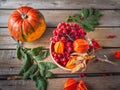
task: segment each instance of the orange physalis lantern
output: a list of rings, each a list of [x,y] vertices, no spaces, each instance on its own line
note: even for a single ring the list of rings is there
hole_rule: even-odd
[[[54,51],[57,53],[62,54],[64,50],[64,43],[60,41],[59,41],[55,43],[54,47]]]
[[[75,52],[82,53],[84,53],[88,51],[89,47],[89,43],[84,39],[76,39],[73,43],[73,47]]]
[[[64,90],[76,90],[76,86],[77,84],[76,80],[72,79],[74,78],[70,78],[65,82],[64,86]]]

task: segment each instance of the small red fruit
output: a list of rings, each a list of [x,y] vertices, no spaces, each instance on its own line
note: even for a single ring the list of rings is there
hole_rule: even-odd
[[[118,59],[120,59],[120,50],[116,50],[114,53],[114,57]]]

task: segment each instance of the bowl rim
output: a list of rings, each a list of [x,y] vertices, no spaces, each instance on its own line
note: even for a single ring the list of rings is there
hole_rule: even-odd
[[[50,42],[50,55],[52,59],[52,60],[56,65],[62,69],[66,70],[67,71],[71,71],[73,69],[69,69],[64,67],[56,62],[53,57],[52,54],[51,50],[52,42]]]

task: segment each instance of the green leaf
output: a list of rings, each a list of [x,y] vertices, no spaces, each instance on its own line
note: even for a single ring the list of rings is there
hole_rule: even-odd
[[[68,16],[65,21],[68,22],[70,21],[71,17],[72,16]]]
[[[38,64],[40,69],[44,70],[48,70],[57,68],[57,65],[50,62],[41,62]]]
[[[42,50],[43,48],[41,45],[40,47],[34,48],[29,51],[30,54],[34,56],[38,55]]]
[[[100,11],[97,9],[95,9],[94,14],[95,16],[100,17],[101,15]]]
[[[47,80],[42,77],[37,77],[36,84],[36,85],[39,89],[40,90],[46,90],[47,88]]]
[[[28,70],[33,64],[33,62],[29,55],[25,54],[26,56],[26,60],[24,60],[24,63],[19,72],[19,74],[22,74]]]
[[[48,78],[52,78],[54,76],[53,73],[47,70],[40,70],[40,75],[43,77]]]
[[[89,12],[89,16],[91,17],[93,15],[94,11],[91,7],[89,10],[88,8]]]
[[[53,77],[53,73],[49,71],[46,71],[45,77],[48,78],[52,78]]]
[[[23,79],[28,79],[30,76],[31,75],[35,73],[37,69],[37,65],[33,64],[27,71],[27,72],[24,73]]]
[[[91,9],[83,8],[82,9],[80,14],[75,14],[71,16],[68,18],[67,19],[68,22],[75,22],[79,24],[83,27],[86,32],[94,31],[94,27],[98,25],[99,25],[99,18],[101,15],[99,11],[100,10],[89,8]]]
[[[93,31],[94,29],[95,28],[91,25],[87,23],[88,24],[84,23],[79,23],[82,25],[86,32]]]
[[[21,54],[20,48],[21,49],[19,45],[17,45],[16,51],[16,55],[18,59],[21,59],[22,55]]]
[[[34,56],[34,59],[38,60],[42,60],[46,58],[49,54],[49,50],[44,50],[46,51],[42,51],[41,53],[38,54],[40,55]]]
[[[99,24],[99,22],[98,21],[86,20],[86,23],[88,23],[92,25],[93,25],[93,27]]]
[[[80,15],[78,14],[77,14],[73,15],[73,16],[76,21],[80,21]]]
[[[39,70],[38,72],[37,70],[34,74],[30,75],[30,78],[35,81],[37,78],[38,77],[40,76]]]
[[[27,60],[28,56],[27,58],[27,52],[26,54],[23,48],[20,49],[20,50],[22,58],[24,59],[22,60]]]
[[[88,9],[84,8],[81,9],[81,14],[83,18],[87,18],[88,16]]]

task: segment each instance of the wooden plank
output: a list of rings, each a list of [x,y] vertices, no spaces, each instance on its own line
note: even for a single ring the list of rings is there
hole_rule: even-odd
[[[119,38],[120,40],[120,28],[95,28],[95,31],[93,32],[88,33],[88,37],[91,39],[94,39],[98,40],[101,46],[115,47],[119,47],[120,45]],[[8,28],[0,28],[0,49],[14,49],[16,48],[16,44],[17,44],[11,37],[9,34],[8,30],[6,29]],[[56,28],[47,28],[47,29],[43,36],[39,39],[33,42],[29,43],[24,43],[24,46],[27,47],[36,47],[40,45],[41,45],[45,47],[49,48],[50,43],[50,39],[52,36],[52,31]],[[112,39],[108,39],[107,36],[110,34],[114,34],[118,37]]]
[[[56,27],[59,22],[64,21],[65,21],[65,19],[67,16],[75,14],[80,12],[80,10],[40,10],[43,14],[46,20],[47,26],[48,27]],[[102,16],[100,20],[100,25],[98,26],[120,26],[120,17],[119,19],[120,15],[120,10],[102,10],[101,12],[103,16]],[[0,16],[0,27],[7,27],[7,23],[9,15],[14,11],[12,10],[0,10],[1,15]]]
[[[120,4],[119,0],[101,0],[103,1],[97,0],[92,0],[94,1],[87,0],[83,1],[85,0],[74,0],[76,1],[70,0],[48,0],[50,1],[46,0],[33,0],[35,1],[31,0],[24,0],[24,2],[22,1],[17,1],[16,3],[16,0],[1,0],[0,3],[0,8],[10,9],[17,8],[19,6],[27,5],[31,6],[35,8],[42,9],[81,9],[83,7],[94,7],[102,9],[120,9]]]
[[[111,72],[109,71],[114,72],[119,72],[120,69],[119,64],[120,66],[120,61],[119,59],[115,59],[113,56],[114,52],[116,49],[102,49],[96,52],[96,54],[97,56],[103,58],[103,55],[107,55],[109,59],[117,64],[116,66],[105,62],[103,62],[97,61],[99,62],[91,61],[88,65],[88,67],[85,72],[89,73],[93,73],[102,72],[100,73],[105,72]],[[14,50],[0,50],[0,69],[1,67],[0,71],[0,75],[9,74],[17,74],[20,69],[20,66],[21,68],[23,62],[18,60],[17,61],[16,55],[16,51]],[[71,73],[68,71],[66,71],[59,68],[58,68],[54,70],[51,70],[55,73]],[[44,60],[48,62],[53,62],[50,56],[49,57]]]
[[[120,86],[120,79],[119,79],[120,77],[118,76],[114,76],[110,77],[101,77],[87,78],[88,77],[80,79],[76,78],[75,79],[79,81],[80,80],[84,80],[87,86],[88,90],[119,90]],[[25,81],[21,80],[11,80],[7,81],[9,80],[3,80],[5,81],[0,81],[0,90],[29,90],[27,89],[32,90],[38,90],[35,85],[34,81],[28,80]],[[48,90],[63,90],[63,88],[65,81],[69,78],[62,78],[58,79],[50,79],[48,80],[49,82],[47,89]]]

